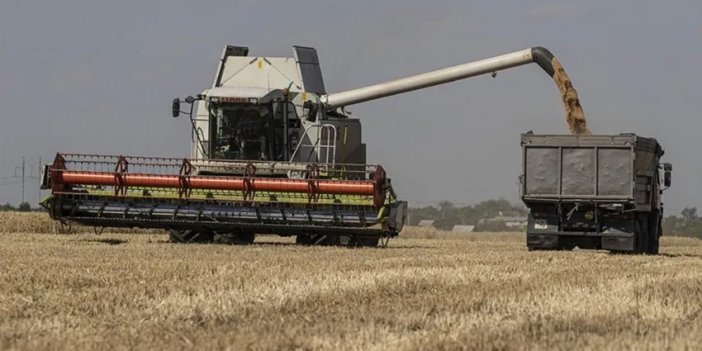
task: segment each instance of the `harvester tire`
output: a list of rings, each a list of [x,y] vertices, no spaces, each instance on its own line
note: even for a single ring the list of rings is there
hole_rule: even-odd
[[[361,247],[377,247],[380,239],[379,237],[357,237],[355,241],[356,242],[356,246]]]
[[[214,236],[214,242],[219,244],[238,245],[249,245],[254,243],[255,237],[255,233],[216,233]]]
[[[379,237],[359,237],[351,235],[325,234],[309,235],[303,234],[296,236],[296,244],[300,245],[317,246],[331,246],[354,247],[377,247],[380,239]]]
[[[304,246],[312,245],[312,239],[310,235],[302,234],[296,236],[295,243],[299,245],[306,245]]]

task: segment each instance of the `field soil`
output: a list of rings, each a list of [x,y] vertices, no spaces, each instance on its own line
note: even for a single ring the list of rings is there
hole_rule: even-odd
[[[660,256],[615,255],[599,251],[527,252],[522,233],[482,233],[451,235],[411,227],[404,238],[391,240],[388,248],[300,247],[287,238],[261,237],[251,246],[167,244],[165,234],[104,233],[100,236],[85,234],[0,233],[0,349],[220,349],[439,350],[462,349],[697,349],[702,342],[702,241],[688,238],[663,238]]]

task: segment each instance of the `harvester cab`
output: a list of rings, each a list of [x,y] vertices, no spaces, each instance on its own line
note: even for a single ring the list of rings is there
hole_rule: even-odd
[[[248,57],[248,47],[227,46],[223,51],[212,87],[194,97],[173,100],[173,117],[179,116],[181,103],[188,103],[192,127],[192,158],[197,159],[215,159],[297,162],[319,162],[332,165],[339,163],[365,164],[366,160],[365,147],[361,140],[361,126],[358,119],[350,117],[341,110],[320,108],[320,97],[326,92],[316,50],[312,48],[294,46],[294,57]]]

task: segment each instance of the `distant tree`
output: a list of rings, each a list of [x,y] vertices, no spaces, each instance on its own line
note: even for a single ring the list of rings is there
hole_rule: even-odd
[[[682,210],[681,214],[684,219],[688,222],[692,222],[698,218],[697,214],[697,210],[695,206],[690,208],[686,208]]]
[[[18,208],[19,211],[23,212],[27,212],[31,211],[31,205],[27,202],[21,202]]]
[[[0,211],[14,211],[15,209],[16,208],[12,205],[8,203],[4,204],[6,205],[0,205]]]
[[[449,201],[445,200],[442,201],[438,204],[440,211],[442,211],[450,209],[454,207],[453,203]]]
[[[690,236],[700,238],[702,239],[702,218],[698,217],[696,208],[693,207],[682,209],[680,216],[672,215],[664,218],[662,225],[664,235],[671,235]]]
[[[454,204],[449,201],[444,200],[439,203],[439,210],[441,214],[441,219],[445,219],[449,216],[449,212],[451,212],[454,208]]]
[[[410,225],[416,225],[422,220],[434,220],[440,217],[440,212],[436,207],[430,206],[419,208],[410,208],[409,211]]]

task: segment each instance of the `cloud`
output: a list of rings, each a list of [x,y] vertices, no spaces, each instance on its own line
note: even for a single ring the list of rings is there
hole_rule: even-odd
[[[571,17],[579,15],[587,11],[589,7],[587,1],[571,1],[571,2],[547,0],[538,0],[530,2],[526,9],[525,16],[534,19],[549,19]]]

